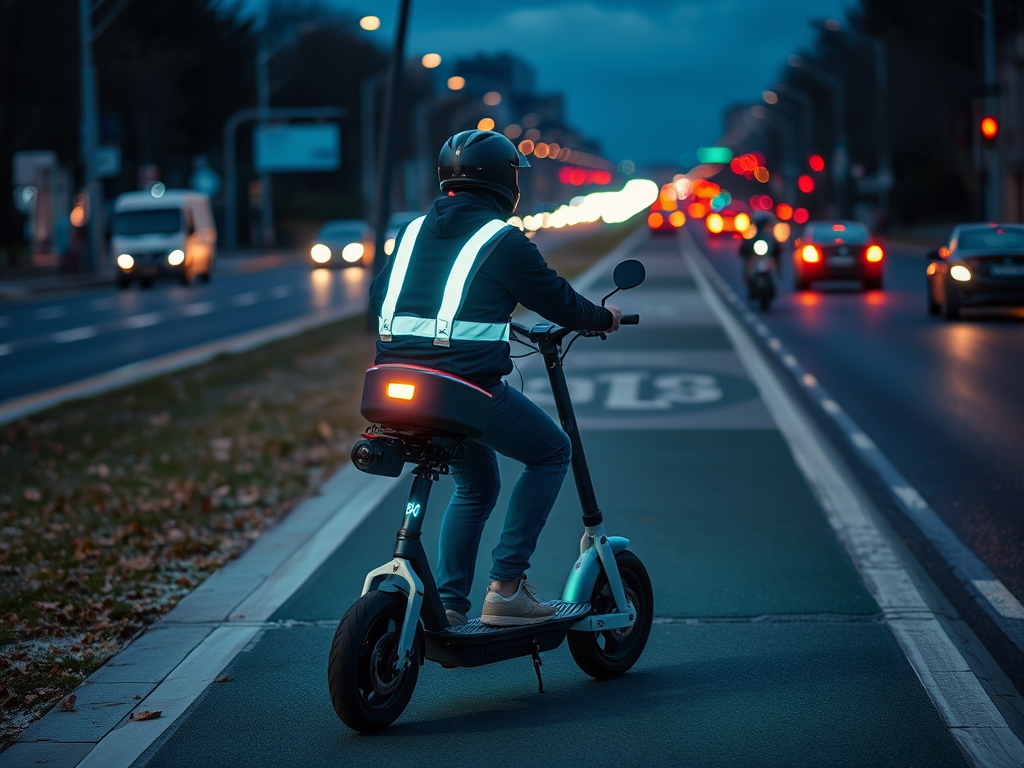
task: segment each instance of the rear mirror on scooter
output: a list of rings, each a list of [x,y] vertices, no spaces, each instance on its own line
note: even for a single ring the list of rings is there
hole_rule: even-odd
[[[618,264],[615,268],[613,274],[613,279],[616,286],[620,290],[633,288],[641,284],[644,280],[646,276],[645,268],[640,261],[633,259],[629,259]]]

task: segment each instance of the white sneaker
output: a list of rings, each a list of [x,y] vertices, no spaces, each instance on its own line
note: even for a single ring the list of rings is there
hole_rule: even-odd
[[[538,602],[535,595],[536,591],[532,585],[528,584],[524,575],[516,593],[510,597],[506,598],[489,589],[487,593],[482,607],[481,622],[489,626],[516,626],[537,624],[555,618],[555,607]]]

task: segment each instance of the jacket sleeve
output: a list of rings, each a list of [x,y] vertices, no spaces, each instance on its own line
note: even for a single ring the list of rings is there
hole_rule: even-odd
[[[506,287],[519,303],[550,321],[574,330],[605,330],[611,326],[612,316],[608,310],[596,305],[574,290],[568,282],[547,265],[536,245],[521,232],[513,231],[504,237],[481,268]]]

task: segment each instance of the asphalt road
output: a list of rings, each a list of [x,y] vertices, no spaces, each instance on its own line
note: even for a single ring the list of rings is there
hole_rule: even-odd
[[[348,304],[364,306],[369,277],[363,269],[313,270],[304,264],[281,264],[251,269],[267,262],[248,263],[236,259],[220,261],[210,284],[183,286],[168,277],[147,290],[135,286],[122,291],[112,285],[72,294],[38,296],[25,301],[0,303],[0,402],[74,382],[144,360]]]
[[[1024,313],[1024,309],[964,311],[961,321],[949,322],[927,316],[925,307],[924,248],[888,243],[884,291],[862,292],[857,284],[819,284],[799,295],[792,291],[793,271],[787,248],[780,284],[781,294],[763,320],[874,441],[967,546],[979,555],[1019,600],[1024,601]],[[694,228],[698,241],[720,274],[740,293],[743,284],[736,240],[710,237]]]

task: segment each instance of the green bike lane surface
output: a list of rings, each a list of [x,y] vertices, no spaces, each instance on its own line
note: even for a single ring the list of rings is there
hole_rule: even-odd
[[[366,737],[350,731],[336,718],[327,693],[326,660],[337,621],[359,594],[365,573],[389,559],[410,483],[401,482],[301,588],[273,616],[270,624],[225,669],[231,681],[211,686],[138,763],[152,766],[208,765],[231,766],[441,765],[464,759],[522,765],[611,764],[933,766],[965,763],[832,530],[729,343],[691,283],[674,244],[644,243],[632,255],[645,263],[650,277],[643,287],[616,297],[624,312],[639,311],[642,323],[601,341],[580,339],[565,362],[597,494],[610,535],[625,535],[652,575],[656,618],[646,650],[634,669],[620,679],[597,683],[578,670],[565,646],[544,655],[545,694],[540,695],[529,657],[471,669],[446,669],[427,661],[406,713],[385,733]],[[578,552],[582,527],[574,484],[568,477],[542,535],[528,575],[543,599],[556,598]],[[503,459],[501,498],[485,530],[471,599],[477,616],[508,496],[521,467]],[[452,481],[444,477],[433,489],[422,538],[432,563]],[[520,386],[546,406],[542,369],[526,360]]]

